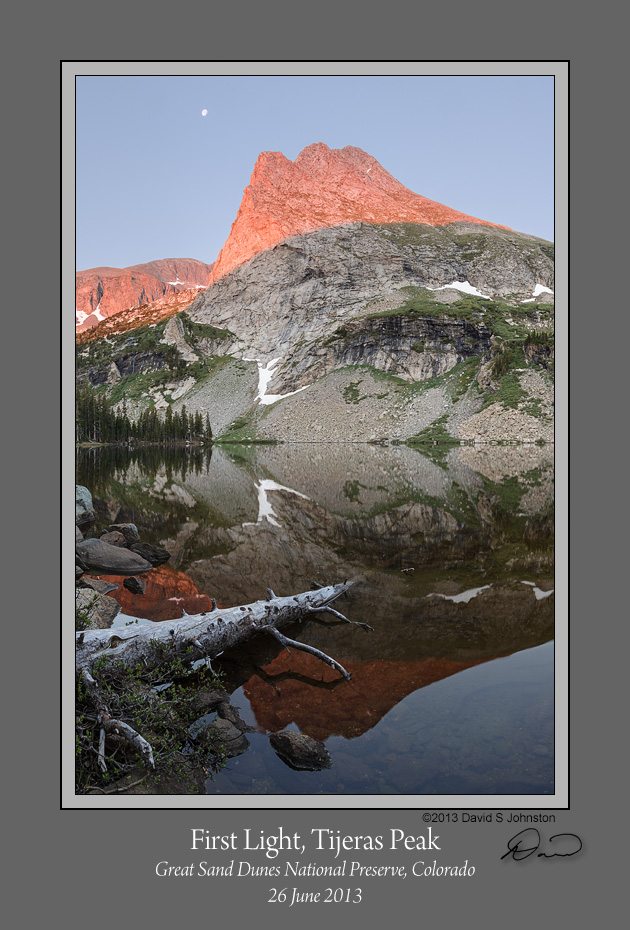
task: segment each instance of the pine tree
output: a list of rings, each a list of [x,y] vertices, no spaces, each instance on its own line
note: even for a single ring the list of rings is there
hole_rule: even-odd
[[[173,414],[170,404],[166,411],[164,423],[164,441],[168,443],[172,440],[173,428]]]

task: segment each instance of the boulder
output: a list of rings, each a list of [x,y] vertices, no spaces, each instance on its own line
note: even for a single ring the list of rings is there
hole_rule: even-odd
[[[92,590],[83,588],[76,591],[76,609],[82,611],[89,628],[96,629],[107,629],[111,626],[115,618],[121,610],[121,605],[111,597],[102,595]]]
[[[170,559],[171,555],[167,550],[147,543],[138,542],[130,546],[130,550],[145,559],[153,565],[158,565],[163,563]]]
[[[137,553],[125,548],[121,548],[96,539],[87,539],[76,543],[76,553],[82,567],[101,573],[120,575],[130,575],[141,574],[147,571],[152,567],[150,563]]]
[[[76,485],[75,504],[75,521],[76,525],[82,525],[94,522],[95,516],[92,498],[90,491],[83,486]]]
[[[118,531],[111,532],[106,532],[100,535],[100,540],[114,546],[124,548],[128,548],[128,542],[124,535]]]
[[[75,542],[79,542],[83,539],[83,535],[80,529],[76,525],[75,530]]]
[[[118,524],[113,524],[109,526],[109,532],[121,532],[126,539],[128,547],[141,540],[140,538],[138,530],[135,524],[131,523],[122,523]]]
[[[199,728],[195,728],[195,738],[202,738],[207,739],[219,749],[221,749],[230,757],[242,754],[249,748],[249,742],[242,732],[231,722],[219,717],[210,722],[202,724]]]
[[[144,594],[146,589],[146,581],[133,576],[124,579],[123,586],[133,594]]]
[[[270,735],[269,741],[278,756],[291,768],[298,770],[316,771],[332,767],[332,760],[324,744],[308,736],[288,730],[284,730]]]

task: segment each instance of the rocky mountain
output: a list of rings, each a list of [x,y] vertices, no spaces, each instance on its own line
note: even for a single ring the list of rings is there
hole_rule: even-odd
[[[194,259],[165,259],[123,268],[99,267],[76,273],[76,332],[82,332],[96,325],[103,320],[122,311],[155,301],[167,295],[173,295],[185,289],[190,290],[190,300],[195,295],[191,292],[207,287],[212,266]]]
[[[180,407],[209,413],[216,436],[234,439],[313,440],[478,440],[553,441],[553,243],[463,214],[409,191],[363,151],[350,146],[335,151],[320,143],[307,147],[293,163],[277,152],[260,155],[230,234],[212,270],[209,287],[167,322],[149,322],[123,334],[112,332],[78,354],[79,377],[94,384],[110,383],[114,401],[125,397],[129,406]]]
[[[321,142],[306,146],[293,163],[280,152],[263,152],[258,158],[229,236],[214,266],[211,280],[216,281],[263,251],[290,237],[318,229],[360,222],[377,224],[395,221],[439,227],[456,222],[465,222],[501,228],[457,211],[410,191],[385,170],[374,158],[358,148],[350,146],[334,151]]]

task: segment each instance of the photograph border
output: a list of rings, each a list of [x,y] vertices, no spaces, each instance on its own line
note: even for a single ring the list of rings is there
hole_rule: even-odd
[[[195,62],[61,61],[61,159],[62,235],[61,308],[69,301],[75,273],[75,138],[74,79],[84,74],[158,74],[257,75],[265,67],[265,76],[326,75],[350,76],[395,75],[400,76],[433,75],[552,75],[555,80],[555,140],[556,340],[558,348],[556,360],[556,419],[555,428],[556,526],[555,609],[556,625],[555,676],[555,749],[556,789],[553,795],[504,796],[500,795],[411,795],[381,796],[329,795],[215,796],[90,796],[74,794],[74,764],[68,751],[75,741],[70,731],[75,692],[69,687],[71,652],[66,642],[69,638],[65,618],[60,631],[61,652],[62,756],[60,809],[103,809],[138,810],[148,808],[187,810],[302,810],[340,809],[393,811],[419,808],[440,809],[493,810],[508,809],[565,810],[570,807],[569,682],[570,654],[569,631],[568,406],[569,316],[568,213],[569,61],[351,62],[232,61]],[[73,413],[74,378],[68,375],[75,367],[65,355],[74,352],[74,333],[70,343],[69,321],[62,312],[61,328],[62,488],[62,522],[70,511],[70,435],[74,436]],[[69,582],[63,583],[61,595],[62,618],[70,601]]]

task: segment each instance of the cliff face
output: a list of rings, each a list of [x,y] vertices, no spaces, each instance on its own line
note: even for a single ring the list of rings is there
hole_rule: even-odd
[[[374,158],[359,148],[348,146],[334,151],[321,142],[305,147],[293,163],[280,152],[263,152],[258,158],[229,236],[214,266],[211,279],[216,281],[265,250],[290,237],[318,229],[360,222],[379,224],[393,222],[417,223],[438,227],[455,222],[465,222],[506,229],[470,216],[410,191],[385,170]]]
[[[188,313],[199,322],[228,328],[247,343],[251,352],[270,357],[286,354],[298,341],[326,337],[341,321],[382,306],[367,307],[370,302],[390,298],[399,306],[405,301],[404,287],[440,288],[460,281],[492,299],[513,296],[516,301],[531,298],[537,284],[553,289],[553,262],[549,254],[550,244],[536,238],[499,229],[459,223],[440,229],[416,224],[392,223],[384,225],[358,225],[329,228],[293,237],[260,254],[212,285],[191,304]]]
[[[124,310],[152,302],[185,289],[199,289],[207,287],[212,266],[193,259],[165,259],[123,268],[101,267],[76,272],[76,332],[83,332],[107,318]]]

